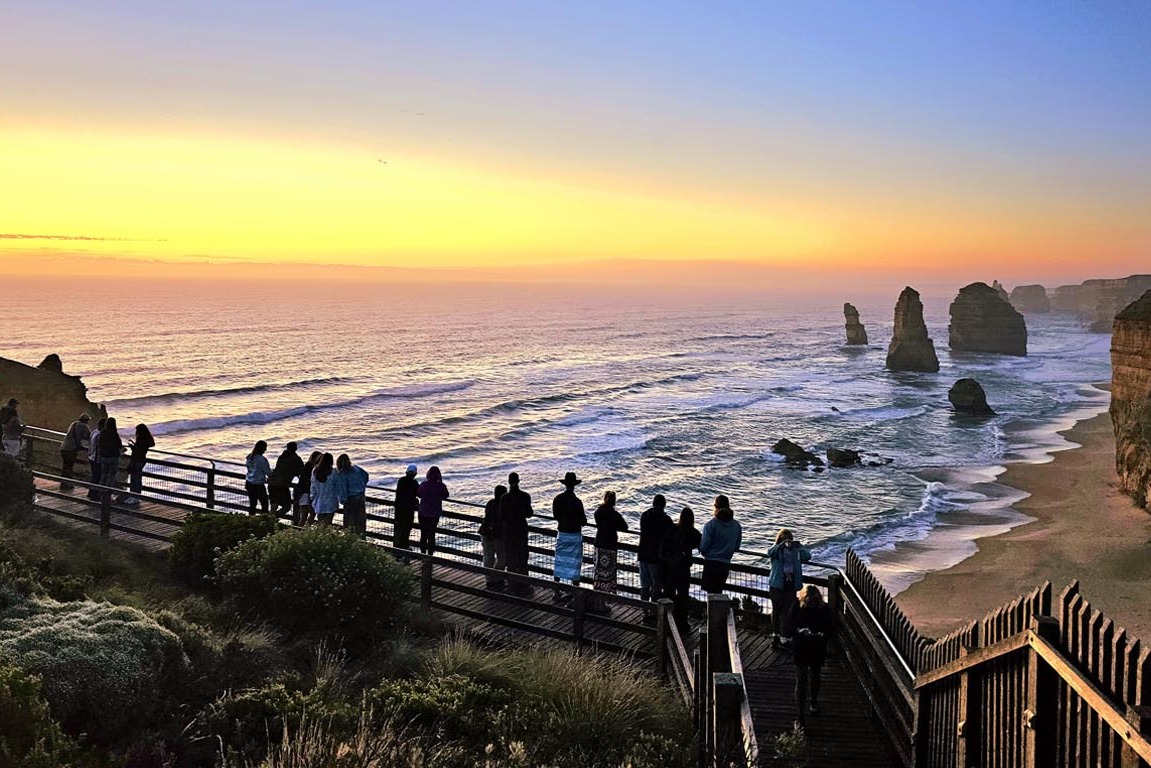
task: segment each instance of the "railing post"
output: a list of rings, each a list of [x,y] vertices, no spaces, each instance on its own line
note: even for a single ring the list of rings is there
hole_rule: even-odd
[[[711,763],[716,768],[727,768],[732,765],[741,766],[746,764],[746,757],[743,753],[741,714],[743,687],[741,676],[728,672],[713,673],[712,682],[714,703],[712,731],[714,735],[714,746]]]
[[[661,677],[666,677],[668,660],[668,641],[667,624],[672,612],[673,601],[662,597],[657,603],[657,620],[655,638],[656,647],[657,671]]]
[[[578,653],[582,651],[585,628],[585,621],[586,609],[589,591],[585,589],[577,589],[574,594],[573,605],[573,634],[577,652]]]
[[[1128,705],[1126,712],[1126,720],[1130,725],[1132,734],[1137,734],[1146,738],[1151,738],[1151,706],[1145,705]],[[1125,742],[1122,749],[1121,764],[1122,768],[1138,768],[1145,764],[1137,753]]]
[[[708,653],[709,643],[706,625],[699,629],[696,651],[694,658],[695,666],[694,673],[696,700],[695,710],[697,731],[699,735],[699,764],[702,766],[709,762],[712,753],[711,714],[710,704],[712,692],[710,683],[711,677],[708,662]]]
[[[727,646],[727,619],[728,613],[732,608],[731,599],[722,594],[708,594],[707,599],[708,655],[709,672],[731,672],[731,662]],[[703,681],[706,686],[708,681]]]
[[[1057,733],[1056,713],[1057,695],[1056,674],[1040,656],[1034,647],[1030,647],[1028,655],[1027,704],[1024,712],[1025,738],[1025,752],[1024,767],[1029,768],[1039,768],[1054,764]],[[1033,616],[1029,629],[1041,638],[1053,643],[1059,643],[1059,625],[1055,618],[1044,616]]]
[[[209,467],[206,472],[205,506],[209,509],[214,509],[215,505],[215,484],[216,470],[214,465]]]
[[[427,557],[421,564],[421,606],[425,611],[429,611],[431,607],[432,575],[432,570],[433,564],[431,558]]]
[[[107,538],[110,533],[110,527],[112,504],[112,496],[113,494],[111,490],[107,490],[100,493],[100,536]]]
[[[843,602],[842,591],[844,578],[842,574],[835,572],[828,575],[828,588],[827,603],[830,611],[837,625],[842,614],[843,610]]]
[[[978,751],[979,735],[980,702],[978,672],[969,668],[960,673],[957,708],[957,756],[956,765],[960,768],[967,768],[978,763],[974,758]],[[964,644],[959,651],[959,659],[969,656],[972,648]],[[921,734],[919,739],[930,738],[934,734]],[[920,705],[926,692],[920,690]]]

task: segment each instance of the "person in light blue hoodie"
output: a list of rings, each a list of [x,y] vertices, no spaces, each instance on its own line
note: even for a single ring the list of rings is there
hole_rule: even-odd
[[[347,454],[341,454],[337,460],[334,480],[338,497],[343,506],[344,516],[344,527],[362,537],[366,535],[366,491],[369,475],[364,469],[352,463]]]
[[[775,635],[772,645],[791,642],[793,635],[791,616],[797,593],[803,587],[802,574],[802,564],[808,562],[812,559],[810,551],[795,539],[793,534],[788,528],[781,528],[777,534],[775,544],[767,551],[771,562],[769,585],[769,591],[772,608],[772,622]]]
[[[313,472],[310,493],[313,509],[319,526],[324,527],[331,524],[339,503],[339,495],[336,481],[334,475],[334,459],[331,453],[324,453]]]
[[[703,590],[710,594],[722,593],[728,577],[732,555],[739,549],[742,539],[741,525],[736,521],[727,496],[719,494],[714,501],[713,516],[703,527],[699,551],[705,560],[701,579]]]

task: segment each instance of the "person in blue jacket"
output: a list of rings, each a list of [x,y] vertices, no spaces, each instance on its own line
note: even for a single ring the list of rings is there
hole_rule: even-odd
[[[337,495],[343,507],[344,527],[362,537],[366,536],[366,492],[369,475],[365,470],[352,462],[346,453],[340,455],[336,462],[335,482]]]
[[[767,551],[771,564],[770,568],[769,591],[772,608],[772,623],[775,636],[773,643],[777,648],[782,643],[789,644],[794,634],[790,618],[798,590],[803,587],[802,572],[802,564],[808,562],[812,559],[810,551],[795,539],[791,530],[783,527],[777,534],[775,544]]]
[[[739,549],[742,539],[742,531],[740,523],[736,521],[727,496],[719,494],[714,501],[713,518],[704,525],[698,550],[705,559],[701,580],[704,592],[710,594],[718,594],[723,592],[729,574],[732,555]]]
[[[334,470],[334,460],[331,453],[324,453],[313,472],[310,490],[311,501],[318,525],[324,527],[330,525],[338,508],[339,496]]]

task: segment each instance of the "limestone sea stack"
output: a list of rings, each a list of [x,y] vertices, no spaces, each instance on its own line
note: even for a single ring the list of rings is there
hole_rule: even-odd
[[[18,410],[21,420],[26,424],[63,431],[82,413],[87,413],[95,419],[106,415],[104,408],[89,401],[86,396],[87,389],[78,376],[66,375],[57,355],[49,355],[37,368],[4,358],[0,358],[0,398],[5,404],[10,397],[19,400]]]
[[[844,308],[846,339],[848,345],[868,345],[868,339],[865,327],[860,323],[858,310],[851,303],[845,303]]]
[[[976,282],[962,288],[950,307],[949,345],[952,350],[1027,356],[1027,333],[1025,321],[1022,315],[992,287],[982,282]]]
[[[923,307],[919,293],[910,287],[905,287],[901,293],[895,307],[893,336],[889,346],[885,365],[889,370],[900,371],[935,372],[939,371],[939,363],[932,340],[928,335],[923,316]]]
[[[1151,289],[1123,310],[1114,319],[1111,347],[1112,375],[1112,396],[1110,408],[1116,444],[1116,468],[1121,489],[1143,507],[1147,507],[1151,491]]]
[[[1015,309],[1024,314],[1041,314],[1051,312],[1051,302],[1043,285],[1034,284],[1030,285],[1016,286],[1011,292],[1009,298],[1010,302]]]
[[[991,287],[995,290],[1004,301],[1009,301],[1009,295],[1004,287],[998,280],[994,280]]]
[[[948,392],[948,398],[957,413],[979,416],[995,416],[995,412],[987,402],[985,391],[977,380],[970,378],[958,379]]]

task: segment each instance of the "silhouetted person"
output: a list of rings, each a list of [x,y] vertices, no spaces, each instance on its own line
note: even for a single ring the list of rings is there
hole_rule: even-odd
[[[155,440],[146,424],[137,424],[134,439],[129,442],[131,450],[128,468],[129,478],[129,494],[120,496],[120,502],[129,505],[139,505],[138,495],[142,493],[143,471],[146,466],[148,451],[155,446]]]
[[[582,568],[583,540],[582,529],[587,523],[584,505],[574,492],[575,487],[582,482],[574,472],[568,471],[560,482],[566,489],[553,499],[553,516],[557,523],[557,535],[553,565],[553,581],[569,580],[573,585],[579,586]],[[558,600],[562,599],[562,594],[557,590],[554,597]]]
[[[773,644],[787,643],[791,641],[793,633],[790,624],[790,615],[798,590],[803,587],[802,574],[802,564],[811,560],[811,554],[808,549],[794,539],[792,532],[786,528],[781,528],[777,534],[775,543],[768,551],[771,563],[769,582],[769,591],[772,608],[772,622],[775,635]]]
[[[406,550],[410,549],[410,533],[414,523],[415,514],[419,506],[418,492],[419,488],[419,483],[416,479],[418,471],[417,465],[413,463],[407,466],[405,475],[398,480],[395,495],[393,544],[396,548]]]
[[[337,485],[334,475],[334,459],[331,453],[323,453],[312,475],[310,490],[311,501],[318,525],[323,528],[331,525],[339,504],[339,499]]]
[[[507,491],[506,485],[497,485],[494,489],[494,497],[486,502],[483,522],[479,529],[484,567],[500,571],[506,570],[506,557],[503,533],[503,525],[500,513],[500,504]],[[487,579],[487,588],[499,590],[504,588],[504,579],[488,574]]]
[[[74,475],[74,467],[78,455],[82,452],[86,455],[90,446],[91,432],[89,425],[90,417],[87,413],[82,413],[77,420],[71,423],[61,443],[60,453],[61,457],[61,476],[70,480]],[[63,480],[60,485],[60,490],[70,490],[75,486]]]
[[[508,478],[509,491],[502,497],[500,505],[500,517],[503,524],[505,551],[508,572],[525,575],[528,573],[528,557],[529,533],[527,520],[534,515],[529,494],[519,488],[520,477],[513,471]],[[522,595],[531,595],[532,589],[528,581],[509,579],[510,591]]]
[[[293,523],[302,526],[306,526],[314,522],[315,516],[311,493],[312,475],[322,459],[322,453],[314,450],[310,455],[308,461],[304,463],[295,491],[294,505],[295,509]]]
[[[604,494],[603,501],[596,511],[594,517],[597,529],[595,539],[595,561],[593,587],[595,591],[614,595],[617,591],[617,576],[618,532],[628,530],[627,522],[616,508],[616,492],[609,491]],[[593,602],[592,611],[608,613],[612,607],[604,600],[599,598]]]
[[[274,467],[268,479],[268,491],[271,508],[271,514],[277,518],[288,515],[292,511],[294,506],[291,487],[294,480],[302,476],[305,462],[298,454],[298,447],[296,442],[289,442],[278,458]]]
[[[258,504],[263,515],[269,513],[269,501],[266,483],[271,473],[271,467],[265,454],[267,449],[267,442],[260,440],[255,443],[253,450],[246,458],[246,467],[245,488],[249,503],[249,515],[255,515]]]
[[[666,536],[671,532],[673,525],[671,518],[665,513],[666,499],[661,493],[654,497],[652,507],[642,514],[640,522],[640,536],[638,548],[638,554],[641,590],[639,599],[657,601],[664,595],[664,583],[659,554],[661,544]]]
[[[694,514],[690,507],[685,506],[681,511],[678,521],[663,542],[661,549],[661,557],[666,594],[674,600],[674,617],[681,631],[687,630],[687,614],[690,592],[690,576],[693,551],[700,547],[702,540],[701,532],[694,527]]]
[[[117,478],[121,455],[123,451],[123,443],[118,431],[115,417],[108,417],[99,437],[99,452],[101,471],[100,484],[106,487],[104,493],[109,493],[117,487]]]
[[[18,414],[18,407],[19,401],[15,398],[11,398],[5,406],[0,409],[0,442],[2,442],[4,452],[13,457],[19,457],[22,443],[22,437],[25,427]]]
[[[434,555],[436,546],[436,530],[442,511],[442,502],[450,497],[447,486],[443,483],[440,469],[436,466],[432,466],[428,470],[425,481],[420,484],[418,492],[419,500],[418,516],[421,534],[420,547],[423,554]]]
[[[99,434],[105,428],[106,417],[101,417],[97,422],[96,427],[91,433],[87,454],[90,470],[90,483],[100,485],[102,472],[99,450]],[[87,498],[94,500],[99,498],[99,492],[94,488],[89,488]]]
[[[344,527],[362,537],[366,536],[366,493],[369,474],[359,466],[353,464],[347,454],[341,454],[336,463],[337,494],[344,509]]]
[[[742,530],[740,524],[736,521],[727,496],[719,494],[714,502],[712,519],[704,525],[699,550],[705,560],[701,579],[704,592],[710,594],[723,593],[730,570],[731,558],[739,548],[742,540]]]
[[[826,654],[827,640],[833,629],[831,612],[824,602],[822,595],[814,585],[807,585],[799,592],[797,602],[791,607],[790,622],[795,629],[794,652],[793,658],[796,666],[796,687],[795,691],[798,720],[802,726],[805,722],[805,714],[818,714],[818,701],[821,684],[821,673]],[[810,688],[810,704],[806,707],[808,688]]]

